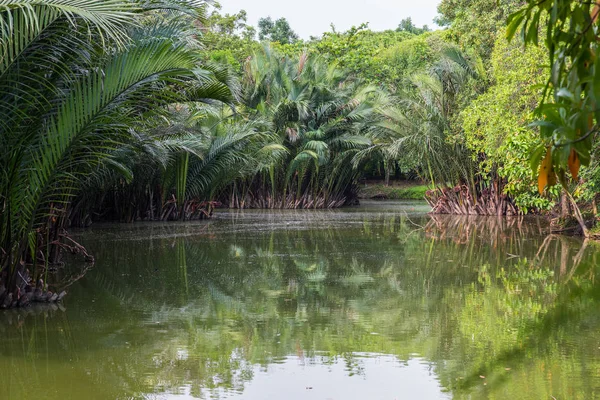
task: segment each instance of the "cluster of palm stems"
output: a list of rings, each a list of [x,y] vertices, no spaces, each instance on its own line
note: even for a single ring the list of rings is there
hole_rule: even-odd
[[[391,105],[389,95],[381,89],[367,84],[317,56],[304,53],[292,58],[279,55],[266,46],[246,63],[242,84],[241,112],[249,119],[263,123],[270,134],[264,149],[270,150],[261,157],[256,157],[245,177],[234,181],[221,196],[222,200],[232,207],[285,208],[326,208],[340,206],[356,199],[356,183],[360,172],[352,166],[351,160],[361,150],[371,145],[370,134],[375,124],[383,118],[382,111]]]

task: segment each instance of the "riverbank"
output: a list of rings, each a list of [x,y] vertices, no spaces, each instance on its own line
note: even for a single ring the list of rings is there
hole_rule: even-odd
[[[361,199],[376,199],[399,200],[424,200],[426,191],[428,190],[428,186],[419,183],[403,181],[391,182],[389,186],[385,186],[382,182],[376,181],[374,182],[366,182],[360,184],[358,197]]]

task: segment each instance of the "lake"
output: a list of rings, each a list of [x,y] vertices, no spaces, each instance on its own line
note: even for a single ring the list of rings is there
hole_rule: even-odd
[[[60,307],[50,306],[0,312],[1,399],[328,399],[600,399],[600,246],[577,238],[549,235],[546,221],[535,217],[509,219],[426,215],[428,208],[420,202],[366,202],[359,207],[316,211],[218,210],[210,221],[97,225],[71,234],[97,258],[94,267],[85,266],[77,259],[69,259],[67,268],[59,272],[55,287],[68,286],[69,293]]]

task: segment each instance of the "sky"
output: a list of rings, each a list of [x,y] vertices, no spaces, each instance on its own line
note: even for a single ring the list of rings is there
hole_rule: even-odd
[[[270,16],[274,19],[285,17],[294,31],[299,34],[301,38],[307,39],[311,36],[320,36],[323,32],[330,31],[330,24],[333,23],[338,31],[345,31],[353,26],[357,26],[364,22],[369,22],[370,29],[377,31],[396,28],[401,20],[407,17],[411,17],[414,24],[419,27],[425,24],[434,27],[433,19],[437,14],[437,6],[441,0],[294,0],[218,0],[222,7],[222,13],[235,13],[243,9],[247,11],[249,24],[256,26],[259,18]]]

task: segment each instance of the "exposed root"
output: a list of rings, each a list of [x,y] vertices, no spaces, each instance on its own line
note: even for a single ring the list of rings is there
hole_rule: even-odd
[[[94,259],[83,246],[70,237],[63,229],[57,235],[58,239],[49,242],[48,247],[52,248],[52,253],[59,255],[63,249],[73,254],[83,255],[87,263],[82,273],[51,285],[53,289],[39,277],[51,270],[57,263],[52,263],[41,253],[36,258],[41,258],[42,262],[29,260],[30,264],[23,261],[12,269],[6,267],[0,274],[0,309],[9,309],[26,307],[34,303],[60,303],[67,294],[66,288],[82,277],[93,264]],[[29,271],[31,267],[35,274]],[[40,272],[39,265],[43,266]]]
[[[15,289],[11,291],[6,288],[4,284],[0,284],[0,309],[24,307],[36,302],[41,303],[59,303],[66,296],[67,292],[63,290],[59,293],[55,293],[49,290],[47,284],[46,286],[41,278],[35,285],[30,278],[28,269],[23,271],[16,271],[19,278]]]
[[[496,182],[488,188],[484,190],[475,198],[467,185],[462,185],[451,188],[444,188],[427,191],[426,196],[426,200],[432,208],[431,214],[477,215],[494,216],[513,216],[519,214],[518,210],[510,198],[504,194]]]
[[[356,204],[356,200],[349,200],[346,196],[342,195],[327,197],[320,195],[313,196],[309,194],[305,194],[301,196],[297,196],[294,194],[272,196],[271,194],[267,194],[256,196],[252,193],[248,193],[243,197],[231,195],[228,204],[229,208],[245,209],[325,209],[338,208],[345,205]]]

